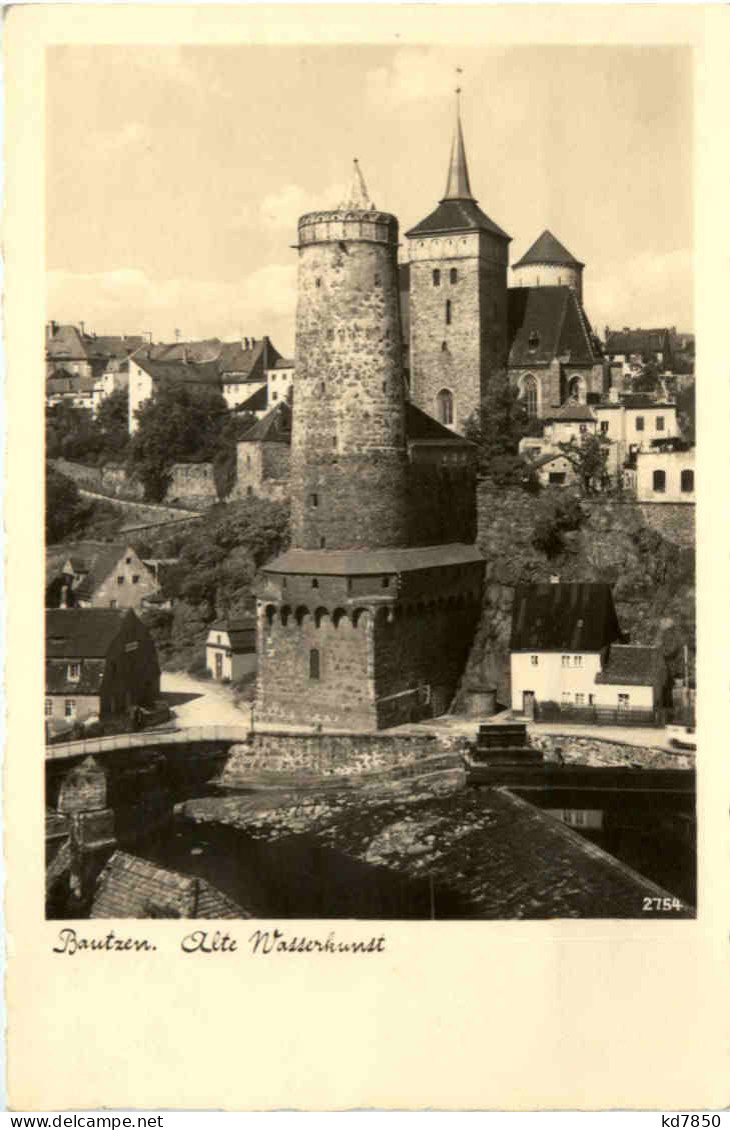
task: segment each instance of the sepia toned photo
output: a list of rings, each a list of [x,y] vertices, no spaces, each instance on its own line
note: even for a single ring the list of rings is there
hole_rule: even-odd
[[[695,705],[695,359],[692,209],[692,53],[683,46],[343,46],[51,46],[46,52],[45,591],[45,915],[70,924],[59,944],[77,946],[83,919],[684,919],[696,916]]]

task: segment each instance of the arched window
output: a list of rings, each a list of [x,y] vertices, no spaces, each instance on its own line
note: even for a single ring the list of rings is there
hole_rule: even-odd
[[[448,389],[443,389],[438,392],[436,399],[437,407],[437,417],[442,424],[449,425],[453,424],[454,414],[454,404],[453,395]]]
[[[442,340],[441,349],[442,353],[447,351],[447,342]]]
[[[523,381],[523,393],[527,415],[531,418],[536,418],[538,414],[538,393],[537,382],[535,378],[532,374],[528,374]]]
[[[656,492],[665,492],[666,486],[666,473],[662,470],[655,470],[653,473],[653,490]]]
[[[440,285],[440,270],[435,268],[432,272],[432,277],[433,285],[437,287]]]
[[[691,469],[686,469],[681,471],[681,492],[694,492],[694,471]]]
[[[447,325],[451,325],[452,317],[451,300],[447,300],[445,304],[445,320]]]
[[[457,283],[458,279],[458,272],[456,268],[450,268],[450,283],[453,285]]]
[[[573,376],[568,383],[568,399],[576,403],[586,403],[586,384],[584,379],[580,376]]]
[[[318,649],[311,649],[309,653],[309,677],[313,680],[320,680],[320,653]]]

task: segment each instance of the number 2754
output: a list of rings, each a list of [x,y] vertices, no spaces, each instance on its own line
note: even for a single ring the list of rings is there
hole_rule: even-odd
[[[643,912],[660,911],[681,911],[682,907],[681,901],[675,897],[644,896],[642,908]]]

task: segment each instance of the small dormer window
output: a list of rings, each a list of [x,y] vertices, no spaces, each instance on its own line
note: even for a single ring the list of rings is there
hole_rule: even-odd
[[[68,663],[67,674],[68,681],[79,681],[81,676],[81,664],[77,662]]]
[[[540,343],[540,334],[534,330],[530,332],[528,340],[529,347],[533,350],[538,348]]]

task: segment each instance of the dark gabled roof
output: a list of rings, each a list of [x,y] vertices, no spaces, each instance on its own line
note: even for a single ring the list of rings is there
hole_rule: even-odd
[[[118,850],[113,853],[97,880],[90,918],[120,918],[171,917],[207,919],[237,919],[250,917],[249,913],[204,879],[163,868],[149,861]]]
[[[542,583],[516,586],[514,595],[510,649],[514,651],[526,650],[543,651],[582,651],[597,652],[619,638],[620,632],[610,586],[603,583]]]
[[[121,558],[126,556],[128,552],[128,546],[118,544],[110,546],[99,553],[95,559],[91,568],[80,582],[75,592],[80,599],[88,599],[92,598],[96,590],[110,574],[119,562]]]
[[[135,356],[136,363],[155,380],[163,383],[179,385],[183,384],[215,386],[220,387],[221,383],[216,361],[195,362],[169,361],[151,360],[145,353]]]
[[[56,325],[56,330],[52,337],[46,339],[46,358],[51,359],[62,359],[87,360],[87,353],[85,343],[80,331],[76,326],[70,324]]]
[[[478,207],[476,201],[468,199],[445,199],[440,202],[436,209],[420,222],[404,234],[408,237],[430,234],[479,230],[489,232],[507,241],[512,239]]]
[[[268,386],[264,384],[241,404],[237,405],[235,410],[240,413],[248,411],[254,412],[263,411],[268,408]],[[249,437],[249,432],[242,438],[247,440]],[[286,403],[282,401],[282,406]]]
[[[519,260],[513,265],[513,269],[532,264],[549,265],[565,265],[575,267],[584,267],[583,263],[578,260],[546,229]]]
[[[515,367],[550,364],[557,356],[572,364],[595,364],[600,358],[594,344],[591,327],[574,291],[567,286],[551,287],[517,287],[508,289],[508,325],[509,365]]]
[[[607,662],[595,679],[595,683],[614,685],[654,685],[661,680],[664,664],[663,657],[660,648],[639,646],[612,644]]]
[[[557,459],[561,458],[568,459],[562,451],[554,451],[530,460],[530,467],[537,469]]]
[[[546,421],[566,421],[597,422],[592,407],[586,404],[577,403],[572,401],[569,401],[558,407],[551,409],[544,417]]]
[[[285,401],[281,401],[246,432],[239,442],[269,442],[291,444],[292,412],[290,405]],[[243,409],[248,406],[253,397],[240,407]]]
[[[147,345],[140,355],[153,361],[182,362],[202,362],[217,361],[221,351],[222,343],[218,337],[199,341],[192,341]],[[140,360],[136,355],[135,360]]]
[[[625,354],[635,352],[653,352],[664,351],[670,334],[668,329],[637,329],[608,332],[606,336],[606,352],[612,354]]]
[[[460,543],[421,547],[371,550],[290,550],[263,566],[263,572],[314,575],[354,576],[393,573],[454,565],[461,565],[483,562],[483,555],[476,547]]]
[[[405,410],[405,432],[407,442],[435,441],[468,448],[473,448],[473,444],[462,436],[455,433],[412,403],[406,401]]]
[[[245,382],[251,380],[265,381],[265,342],[261,340],[256,342],[253,348],[244,349],[240,341],[223,344],[218,359],[218,368],[222,378],[227,383]]]
[[[658,399],[650,394],[644,393],[623,393],[620,397],[620,405],[628,409],[634,409],[661,408],[663,409],[672,408],[676,409],[676,404],[662,399]]]
[[[84,335],[84,342],[88,356],[92,358],[125,358],[131,353],[148,344],[144,336],[90,335]]]
[[[274,369],[283,370],[293,369],[295,365],[294,359],[282,357],[278,357],[273,367]]]
[[[76,608],[67,610],[51,609],[46,611],[46,658],[105,658],[109,648],[121,629],[125,618],[135,614],[129,609],[113,609]]]
[[[45,666],[45,695],[62,695],[72,697],[100,694],[106,667],[106,660],[102,658],[91,658],[70,656],[62,658],[47,658]],[[72,680],[68,678],[69,659],[79,658],[81,662],[80,678]]]
[[[209,625],[209,629],[227,633],[232,651],[250,652],[255,649],[256,617],[250,616],[227,619],[220,619]]]

